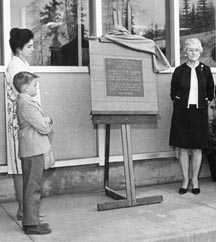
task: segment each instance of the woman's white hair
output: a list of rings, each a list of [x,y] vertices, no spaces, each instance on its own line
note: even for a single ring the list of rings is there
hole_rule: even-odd
[[[201,53],[203,52],[203,48],[201,43],[199,39],[195,38],[189,38],[185,40],[183,44],[183,51],[186,52],[188,48],[194,46],[198,47],[198,48]]]

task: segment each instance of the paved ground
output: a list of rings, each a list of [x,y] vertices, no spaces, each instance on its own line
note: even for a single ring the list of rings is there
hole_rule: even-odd
[[[216,242],[216,183],[206,179],[200,181],[201,189],[201,194],[196,196],[189,191],[187,194],[179,196],[177,192],[180,184],[175,183],[148,187],[136,189],[137,197],[143,197],[155,195],[162,195],[164,199],[162,203],[98,212],[97,209],[97,203],[110,202],[111,198],[107,197],[102,193],[98,194],[82,195],[69,195],[57,196],[43,199],[42,211],[46,214],[45,221],[49,223],[53,232],[49,235],[34,235],[29,236],[24,234],[21,229],[21,225],[15,218],[17,207],[16,203],[0,203],[0,242],[23,242],[27,241],[44,242],[56,241],[57,242],[166,242]]]

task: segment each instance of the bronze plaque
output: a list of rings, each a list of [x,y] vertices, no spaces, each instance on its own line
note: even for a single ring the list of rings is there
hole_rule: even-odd
[[[109,96],[117,96],[140,97],[144,97],[143,75],[142,70],[142,60],[127,59],[105,58],[106,81],[106,95]]]

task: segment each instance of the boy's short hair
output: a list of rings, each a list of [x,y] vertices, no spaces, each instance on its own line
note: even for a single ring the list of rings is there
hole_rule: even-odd
[[[23,71],[18,73],[14,76],[13,80],[13,84],[15,88],[18,92],[21,92],[21,90],[23,86],[23,85],[31,83],[32,80],[39,77],[39,76],[35,74],[30,72]]]

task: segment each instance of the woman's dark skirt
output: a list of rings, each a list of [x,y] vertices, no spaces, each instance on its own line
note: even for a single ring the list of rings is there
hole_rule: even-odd
[[[207,148],[208,144],[208,114],[207,109],[197,109],[195,105],[191,105],[190,108],[186,109],[174,109],[172,118],[170,134],[170,140],[169,144],[172,146],[181,148],[192,149],[202,149]]]

